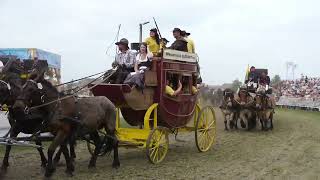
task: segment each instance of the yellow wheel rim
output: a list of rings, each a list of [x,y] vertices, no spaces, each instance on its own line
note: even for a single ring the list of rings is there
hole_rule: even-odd
[[[196,125],[195,130],[195,135],[196,145],[198,149],[200,152],[204,152],[208,151],[215,142],[216,138],[216,120],[214,110],[212,107],[208,106],[202,109],[199,114]]]
[[[146,149],[147,156],[150,162],[154,164],[161,163],[159,162],[163,161],[168,151],[169,145],[168,131],[164,128],[159,127],[153,130],[152,130],[147,140]]]

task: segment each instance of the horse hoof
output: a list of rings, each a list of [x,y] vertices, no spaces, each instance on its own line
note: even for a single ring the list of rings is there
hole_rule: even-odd
[[[70,170],[68,169],[64,172],[66,173],[68,177],[73,177],[73,172],[70,168]]]
[[[227,128],[225,128],[225,131],[229,131],[229,129]]]
[[[2,165],[1,168],[1,172],[5,173],[6,171],[7,173],[8,165]]]
[[[116,162],[118,163],[113,163],[112,166],[113,168],[118,169],[120,166],[120,162]]]
[[[246,124],[242,121],[240,121],[241,126],[242,128],[246,128]]]
[[[54,160],[54,164],[57,165],[59,163],[60,159],[61,158],[55,158]]]
[[[92,163],[89,163],[88,168],[88,169],[92,169],[96,167],[96,165]]]
[[[45,177],[51,177],[55,170],[55,168],[48,168],[48,167],[47,165],[45,173]]]
[[[46,168],[47,164],[48,163],[42,163],[41,166],[41,168]]]
[[[6,162],[4,163],[3,163],[1,167],[1,171],[2,171],[6,172],[9,166],[9,164],[10,163]]]

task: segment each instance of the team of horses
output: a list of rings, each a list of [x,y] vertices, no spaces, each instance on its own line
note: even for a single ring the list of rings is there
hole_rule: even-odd
[[[224,117],[225,130],[234,129],[238,129],[238,120],[242,128],[246,128],[249,131],[255,128],[257,124],[257,121],[260,121],[261,126],[261,130],[266,131],[273,129],[273,121],[274,107],[270,106],[270,99],[267,94],[267,92],[264,87],[260,87],[252,94],[247,88],[240,88],[239,92],[237,93],[230,89],[225,89],[223,92],[223,102],[220,108]]]
[[[107,152],[113,151],[114,153],[112,166],[117,169],[120,165],[118,153],[118,141],[116,135],[116,109],[112,102],[105,97],[95,97],[79,98],[74,95],[66,94],[59,92],[55,86],[45,79],[42,71],[35,69],[33,74],[28,80],[23,80],[15,73],[7,73],[1,74],[0,87],[0,101],[1,105],[6,104],[9,110],[8,119],[11,127],[7,135],[14,139],[18,134],[22,133],[31,135],[37,145],[42,146],[42,143],[39,137],[42,132],[49,132],[55,135],[48,148],[47,159],[41,147],[38,148],[41,160],[41,166],[45,168],[45,176],[50,177],[55,170],[55,166],[63,153],[66,163],[66,173],[70,175],[74,172],[74,159],[76,156],[75,151],[76,139],[82,139],[94,142],[95,149],[88,166],[90,168],[95,167],[97,158],[104,144]],[[9,159],[10,151],[12,146],[7,145],[1,169],[1,173],[5,173],[9,165]],[[104,130],[106,135],[103,139],[98,135],[98,130]],[[53,156],[59,146],[59,151]]]

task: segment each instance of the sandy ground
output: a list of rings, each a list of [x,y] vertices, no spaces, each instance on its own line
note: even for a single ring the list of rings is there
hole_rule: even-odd
[[[285,110],[277,110],[274,123],[275,129],[271,132],[262,132],[258,129],[251,132],[247,132],[242,130],[227,132],[223,130],[223,122],[221,118],[221,114],[217,110],[218,123],[217,142],[209,152],[199,154],[195,146],[194,134],[192,133],[179,135],[179,139],[185,140],[185,142],[178,142],[171,138],[170,148],[166,158],[160,165],[153,165],[148,162],[143,149],[120,149],[120,156],[121,166],[118,170],[111,169],[111,161],[110,157],[100,157],[97,162],[97,168],[88,170],[87,166],[90,158],[84,143],[79,143],[77,149],[76,170],[73,177],[70,178],[64,173],[65,167],[62,163],[58,168],[52,179],[160,179],[253,179],[320,179],[320,145],[319,141],[320,133],[320,113]],[[39,158],[36,150],[21,148],[15,148],[10,159],[10,166],[7,174],[1,177],[0,179],[43,179],[43,172],[40,166]],[[0,156],[3,157],[3,147],[0,147]]]

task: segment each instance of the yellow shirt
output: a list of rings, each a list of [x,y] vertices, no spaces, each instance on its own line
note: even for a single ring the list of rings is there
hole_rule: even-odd
[[[155,56],[158,52],[159,54],[160,47],[159,43],[158,45],[155,38],[149,37],[147,38],[146,38],[145,42],[148,46],[149,51],[153,53]]]
[[[188,38],[186,38],[184,39],[188,42],[187,46],[189,54],[190,53],[195,53],[195,46],[193,40]]]
[[[195,94],[199,91],[198,90],[195,86],[192,86],[192,93]]]
[[[170,86],[166,85],[165,89],[165,93],[171,96],[173,96],[174,92],[175,92]]]

